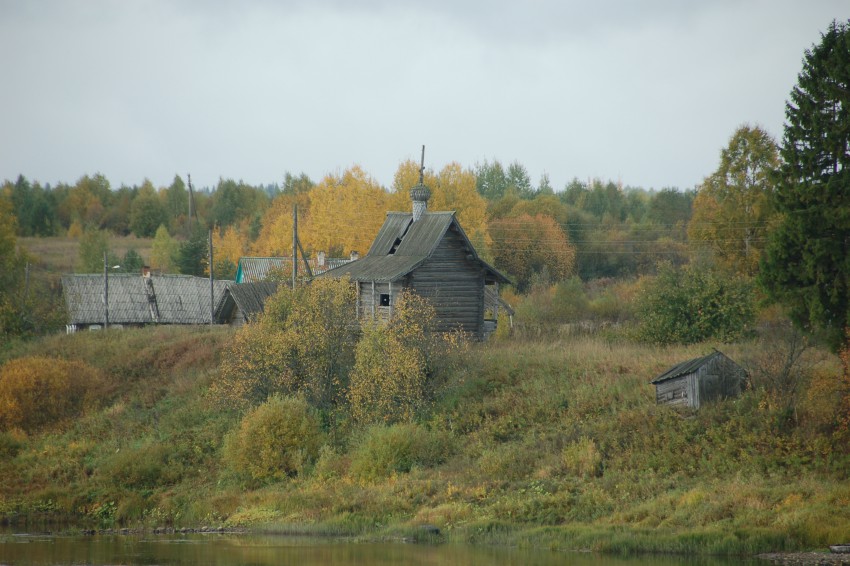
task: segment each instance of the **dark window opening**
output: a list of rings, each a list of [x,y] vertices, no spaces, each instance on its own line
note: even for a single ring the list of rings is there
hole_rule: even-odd
[[[380,297],[380,306],[385,307],[391,306],[390,305],[390,295],[388,294],[381,294]]]
[[[389,252],[389,255],[393,255],[396,251],[401,242],[401,238],[396,238]]]

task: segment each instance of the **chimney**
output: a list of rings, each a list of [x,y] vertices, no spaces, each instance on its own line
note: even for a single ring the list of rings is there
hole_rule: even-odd
[[[423,144],[421,160],[419,171],[419,183],[414,187],[410,191],[412,202],[412,212],[413,222],[417,222],[427,210],[427,202],[430,198],[431,194],[429,189],[424,185],[424,155],[425,147]]]
[[[420,181],[420,184],[412,188],[410,191],[412,202],[412,206],[413,222],[417,222],[427,210],[427,202],[430,198],[431,194],[429,189]]]
[[[142,267],[142,277],[145,278],[150,278],[151,274],[150,266],[144,265]]]
[[[359,252],[352,250],[350,254],[350,260],[353,261],[358,260],[360,257]]]
[[[321,267],[324,267],[326,258],[325,253],[324,251],[321,251],[317,252],[317,265]]]

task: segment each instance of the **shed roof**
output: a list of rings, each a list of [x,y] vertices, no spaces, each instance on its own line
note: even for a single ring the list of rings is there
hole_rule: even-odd
[[[231,318],[233,307],[238,307],[246,321],[255,317],[263,312],[266,299],[277,291],[279,283],[272,281],[261,281],[257,282],[229,285],[225,291],[225,296],[217,310],[217,318],[226,320]]]
[[[291,269],[292,257],[241,257],[237,266],[236,282],[241,283],[257,282],[265,280],[272,269]],[[324,265],[319,265],[317,258],[308,258],[307,262],[310,266],[312,273],[316,275],[350,261],[350,258],[325,258]],[[299,271],[304,267],[299,259]]]
[[[426,212],[414,223],[412,213],[388,212],[384,223],[365,257],[327,271],[328,276],[338,277],[347,275],[354,281],[376,281],[385,282],[394,281],[408,274],[431,256],[441,242],[447,231],[455,228],[465,242],[473,260],[479,263],[488,273],[492,279],[502,282],[510,282],[507,278],[497,270],[479,258],[475,250],[456,218],[455,212]]]
[[[497,307],[505,310],[509,316],[514,316],[515,312],[511,305],[500,297],[497,290],[491,287],[485,287],[485,306],[490,307]]]
[[[210,286],[209,279],[185,275],[152,275],[149,279],[133,274],[115,274],[108,277],[109,322],[116,324],[143,324],[152,323],[175,324],[206,324],[210,322]],[[75,274],[62,276],[62,282],[70,324],[98,324],[104,321],[104,277],[100,274]],[[213,304],[217,307],[223,298],[228,281],[213,281]]]
[[[651,383],[656,384],[692,373],[712,360],[717,357],[721,357],[725,358],[730,362],[736,365],[735,362],[730,359],[721,352],[716,350],[707,355],[689,360],[676,365],[666,371],[654,379]]]

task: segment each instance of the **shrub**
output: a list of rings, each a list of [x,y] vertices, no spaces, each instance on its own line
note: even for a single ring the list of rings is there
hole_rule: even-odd
[[[289,337],[294,345],[299,365],[294,370],[302,376],[303,392],[311,403],[323,410],[333,409],[343,399],[348,375],[353,362],[354,346],[358,337],[358,328],[351,323],[355,312],[355,288],[347,278],[323,278],[312,281],[310,285],[298,288],[294,292],[282,284],[277,294],[268,300],[263,324],[271,328],[279,328]]]
[[[590,303],[585,291],[582,281],[576,276],[556,284],[554,291],[554,302],[552,312],[559,320],[581,320],[589,317],[588,312]]]
[[[349,462],[348,457],[338,454],[334,448],[328,445],[323,445],[320,450],[318,458],[313,470],[313,476],[322,480],[336,480],[342,477],[347,473]]]
[[[331,411],[343,399],[357,336],[357,326],[350,323],[354,313],[354,289],[347,279],[318,279],[309,285],[292,290],[283,286],[266,302],[265,313],[258,322],[245,325],[238,333],[223,359],[220,377],[212,385],[214,395],[228,404],[244,408],[264,401],[272,394],[292,395],[296,393],[305,395],[312,404],[324,411]]]
[[[100,373],[94,368],[82,362],[38,357],[27,357],[9,361],[0,368],[0,429],[7,430],[16,427],[28,432],[42,429],[81,414],[88,404],[94,401],[102,384]]]
[[[152,488],[166,484],[173,484],[179,481],[182,471],[181,466],[175,462],[168,462],[173,448],[160,443],[149,443],[138,447],[125,447],[117,452],[100,468],[99,473],[107,477],[109,481],[117,487],[132,488]]]
[[[364,332],[356,348],[354,369],[351,374],[348,398],[354,419],[361,422],[409,422],[431,402],[459,358],[456,354],[466,349],[467,343],[464,336],[456,333],[442,334],[432,330],[437,313],[426,299],[405,290],[397,298],[392,319],[386,324],[364,324]]]
[[[406,422],[412,420],[426,396],[425,362],[424,353],[416,348],[406,344],[388,328],[379,324],[365,326],[363,336],[357,345],[355,366],[350,379],[349,399],[353,418],[361,422]]]
[[[602,469],[602,456],[593,440],[585,437],[581,438],[565,447],[562,453],[562,463],[565,470],[574,475],[584,478],[595,477],[601,475]]]
[[[368,428],[352,451],[350,470],[353,476],[363,480],[372,481],[390,476],[395,473],[408,473],[414,466],[431,467],[442,463],[454,452],[453,439],[449,434],[444,432],[430,431],[418,424],[407,423],[391,425],[374,425]]]
[[[257,324],[247,324],[238,331],[222,360],[218,377],[212,382],[210,391],[215,400],[225,406],[243,409],[262,403],[274,394],[290,395],[296,392],[303,386],[301,378],[296,369],[298,363],[291,335]]]
[[[19,429],[12,429],[14,430],[0,432],[0,457],[7,459],[14,458],[21,450],[25,446],[26,434]]]
[[[679,343],[690,344],[713,338],[728,342],[742,336],[755,319],[755,301],[754,288],[751,282],[741,277],[729,276],[697,266],[677,268],[668,263],[659,265],[658,276],[647,281],[638,299],[638,337],[648,342],[663,344]]]
[[[283,397],[275,395],[243,417],[238,428],[226,436],[223,451],[224,463],[238,477],[252,483],[264,483],[282,480],[303,473],[305,467],[316,460],[322,440],[319,421],[315,413],[302,397]]]
[[[517,441],[503,443],[483,450],[477,462],[477,469],[486,477],[496,478],[500,480],[513,481],[527,477],[534,471],[535,467],[540,460],[540,454],[530,446]]]

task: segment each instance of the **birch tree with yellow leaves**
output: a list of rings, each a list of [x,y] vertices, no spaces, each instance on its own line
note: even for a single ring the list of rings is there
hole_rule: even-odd
[[[464,169],[458,162],[450,162],[437,174],[428,168],[424,172],[424,184],[431,190],[431,198],[428,203],[428,209],[434,211],[455,211],[459,222],[479,253],[486,253],[492,241],[487,229],[487,202],[477,191],[475,173],[469,169]],[[393,192],[390,203],[393,210],[408,211],[411,207],[409,190],[419,183],[419,165],[411,159],[400,164],[394,177]]]
[[[220,279],[231,279],[235,277],[236,269],[239,262],[240,258],[246,254],[248,250],[248,238],[236,226],[232,225],[222,230],[213,230],[213,241],[215,276]]]
[[[388,205],[389,195],[375,180],[358,165],[354,165],[339,175],[329,174],[309,192],[310,214],[304,218],[303,225],[299,214],[299,236],[305,248],[314,251],[323,251],[336,255],[347,254],[354,250],[363,253],[367,251],[383,223]]]
[[[256,240],[249,249],[253,255],[265,257],[276,256],[290,257],[292,253],[293,209],[297,204],[298,209],[299,223],[309,214],[310,204],[310,197],[308,192],[294,194],[281,194],[274,199],[262,218],[262,227]]]

